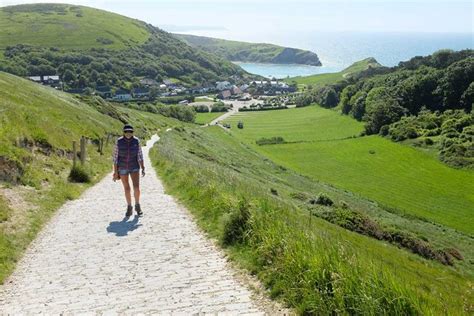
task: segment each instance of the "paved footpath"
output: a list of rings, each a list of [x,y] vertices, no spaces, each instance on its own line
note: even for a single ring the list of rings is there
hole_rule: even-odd
[[[122,314],[154,313],[161,314],[263,314],[262,310],[254,300],[249,290],[236,279],[235,272],[228,265],[224,256],[199,230],[186,210],[179,206],[172,197],[164,193],[163,186],[152,168],[148,155],[148,151],[156,137],[143,148],[147,175],[141,179],[143,217],[124,220],[125,207],[122,185],[111,180],[111,174],[83,194],[79,199],[67,202],[57,213],[29,248],[13,274],[0,289],[0,314],[9,315],[38,313],[57,314],[101,313]]]

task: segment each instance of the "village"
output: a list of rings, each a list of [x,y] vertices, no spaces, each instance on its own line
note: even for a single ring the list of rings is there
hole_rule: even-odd
[[[207,95],[220,100],[230,100],[249,101],[253,99],[263,99],[267,97],[287,95],[296,91],[296,87],[280,80],[258,80],[252,81],[238,85],[234,84],[229,81],[219,81],[212,85],[191,87],[187,87],[170,79],[166,79],[161,82],[148,78],[139,79],[139,86],[131,89],[115,89],[110,86],[98,86],[94,89],[87,88],[79,89],[64,89],[62,81],[58,75],[51,76],[31,76],[26,78],[32,81],[40,84],[49,86],[69,93],[78,94],[91,94],[99,96],[106,100],[116,102],[153,101],[175,101],[174,103],[185,104],[192,103],[195,97]]]

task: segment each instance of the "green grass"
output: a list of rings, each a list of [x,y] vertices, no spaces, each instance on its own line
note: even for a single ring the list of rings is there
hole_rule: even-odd
[[[123,49],[144,44],[149,37],[149,33],[143,22],[109,12],[82,6],[55,4],[29,4],[31,5],[12,6],[0,8],[0,51],[8,46],[19,44],[74,49],[88,49],[94,47],[103,47],[109,49]],[[109,44],[103,44],[96,39],[107,39],[113,42]]]
[[[106,103],[101,107],[85,103],[70,95],[29,81],[15,76],[0,72],[0,158],[7,160],[15,167],[7,167],[10,171],[18,169],[19,182],[29,190],[21,190],[15,182],[8,181],[0,184],[0,285],[11,272],[29,244],[56,210],[66,201],[78,197],[84,190],[97,182],[112,169],[111,154],[114,137],[104,149],[104,155],[99,155],[96,144],[87,144],[87,158],[84,169],[92,180],[89,184],[70,183],[67,179],[72,166],[71,158],[62,153],[72,150],[72,140],[77,141],[78,147],[81,135],[95,140],[108,134],[119,135],[123,124],[118,118],[124,119],[134,125],[140,138],[145,138],[156,131],[177,124],[174,120],[155,114],[123,108],[118,108]],[[20,198],[33,209],[9,208],[2,194],[2,187],[8,187],[17,192]],[[37,149],[43,147],[44,153]]]
[[[309,76],[302,76],[294,77],[284,80],[290,83],[295,82],[299,85],[303,85],[322,86],[336,83],[343,80],[348,76],[355,73],[365,70],[369,67],[379,67],[380,65],[375,59],[371,58],[367,58],[357,62],[339,72],[333,73],[318,74]]]
[[[196,114],[195,123],[200,125],[204,125],[211,122],[211,121],[220,116],[224,113],[220,112],[210,112],[208,113],[198,113]]]
[[[312,180],[275,164],[220,128],[212,127],[204,129],[190,126],[162,134],[160,142],[151,151],[152,160],[164,182],[167,192],[179,198],[192,212],[198,223],[211,237],[219,239],[224,246],[224,236],[229,236],[229,227],[240,226],[243,230],[243,240],[226,244],[226,250],[231,259],[258,276],[264,283],[273,297],[282,299],[301,314],[327,314],[336,310],[342,314],[468,314],[472,309],[468,302],[472,301],[472,294],[468,288],[473,276],[425,259],[393,246],[346,230],[313,216],[308,216],[307,208],[290,197],[295,191],[312,197],[323,190],[336,201],[343,199],[353,208],[377,208],[373,204],[351,194]],[[411,218],[409,222],[418,225],[421,231],[428,227],[447,243],[455,244],[459,240],[472,249],[470,239],[449,229],[444,234],[438,226]],[[248,221],[240,224],[228,225],[236,215],[243,211],[251,213]],[[456,236],[449,243],[443,234]],[[388,212],[386,216],[396,216]]]
[[[245,127],[242,131],[232,127],[232,134],[252,146],[261,153],[278,163],[313,178],[353,192],[403,213],[419,216],[473,235],[474,225],[470,220],[474,203],[474,172],[466,170],[451,169],[428,154],[411,147],[395,143],[377,136],[343,139],[359,133],[362,129],[362,124],[329,110],[313,106],[308,108],[240,114],[225,120],[234,126],[239,121],[243,121]],[[281,136],[287,141],[301,143],[260,146],[254,145],[258,138]]]

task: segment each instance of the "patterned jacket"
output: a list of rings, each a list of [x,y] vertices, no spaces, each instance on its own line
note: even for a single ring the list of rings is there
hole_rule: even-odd
[[[132,138],[128,139],[122,136],[117,141],[115,145],[113,156],[113,163],[118,166],[118,170],[131,170],[140,168],[139,162],[143,161],[143,155],[139,139],[134,136]]]

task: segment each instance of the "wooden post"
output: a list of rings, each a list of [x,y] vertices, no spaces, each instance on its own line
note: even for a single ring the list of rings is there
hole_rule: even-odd
[[[77,167],[76,166],[77,154],[77,150],[76,141],[73,141],[72,145],[73,147],[73,168]]]
[[[103,147],[104,143],[104,139],[103,137],[99,139],[99,152],[102,156],[103,154]]]
[[[86,140],[84,136],[83,137],[82,135],[80,144],[81,156],[81,165],[84,165],[86,156]]]
[[[108,146],[111,135],[112,134],[107,133],[106,144],[106,148]]]

